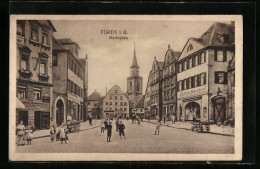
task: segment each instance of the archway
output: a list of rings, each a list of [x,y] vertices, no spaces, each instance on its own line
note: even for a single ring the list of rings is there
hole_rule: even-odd
[[[56,104],[56,122],[59,126],[60,125],[63,123],[64,119],[64,104],[62,100],[60,99],[59,99]]]
[[[192,102],[188,103],[185,107],[185,120],[193,120],[193,114],[196,113],[196,117],[199,118],[200,118],[200,105],[197,103],[195,102]]]

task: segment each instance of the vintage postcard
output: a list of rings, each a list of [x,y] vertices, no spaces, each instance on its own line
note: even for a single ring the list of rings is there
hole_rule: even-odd
[[[9,160],[14,161],[235,161],[242,160],[243,69],[243,20],[242,15],[116,15],[10,15],[10,90],[9,133]]]

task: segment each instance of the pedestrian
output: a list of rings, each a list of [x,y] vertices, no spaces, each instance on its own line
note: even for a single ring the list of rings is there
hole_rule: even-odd
[[[61,128],[58,124],[56,130],[56,131],[55,135],[56,133],[56,141],[60,141],[60,134]]]
[[[67,144],[66,139],[66,130],[65,132],[66,129],[63,123],[62,124],[60,130],[60,137],[61,143],[62,145],[64,140],[65,142],[65,144]]]
[[[53,125],[50,130],[50,136],[52,143],[55,139],[55,135],[56,131],[54,127],[54,125]]]
[[[141,120],[139,116],[137,116],[138,127],[139,126],[141,126]]]
[[[92,119],[93,118],[89,117],[89,124],[92,125]]]
[[[101,123],[100,127],[101,125],[101,131],[100,135],[101,137],[102,132],[104,136],[105,124],[103,120],[102,119]]]
[[[159,119],[157,119],[156,124],[155,134],[154,134],[155,136],[157,131],[158,131],[158,135],[159,135],[159,131],[160,127],[161,124]]]
[[[172,118],[172,123],[175,123],[175,115],[173,115]]]
[[[29,126],[26,131],[26,137],[25,138],[27,142],[27,145],[31,145],[31,144],[33,137],[33,131]]]
[[[23,121],[20,121],[19,125],[18,123],[16,130],[17,128],[17,142],[18,146],[20,146],[24,145],[24,140],[25,130],[25,126],[23,125]]]
[[[111,142],[112,130],[112,122],[110,121],[107,127],[107,142]]]
[[[127,122],[129,120],[129,116],[127,116]]]
[[[193,111],[193,122],[196,122],[196,114],[194,110]]]
[[[122,134],[124,137],[124,139],[126,139],[124,131],[125,127],[125,125],[121,122],[123,121],[120,121],[118,127],[119,131],[119,135],[122,140]]]
[[[165,125],[166,118],[164,115],[164,123]]]
[[[106,117],[104,122],[105,126],[105,131],[107,129],[108,121],[108,119]]]
[[[116,131],[118,131],[119,118],[118,116],[116,119]]]

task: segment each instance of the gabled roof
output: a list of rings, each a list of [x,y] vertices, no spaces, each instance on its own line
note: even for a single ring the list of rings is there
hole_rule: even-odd
[[[185,50],[187,45],[191,40],[196,43],[197,43],[198,46],[202,46],[199,48],[203,48],[208,46],[221,47],[231,47],[234,45],[235,39],[235,33],[234,35],[235,30],[234,26],[233,26],[230,24],[215,22],[213,25],[208,28],[209,29],[205,31],[200,38],[198,38],[190,37],[187,41],[183,49],[182,48],[181,57],[177,60],[180,60],[184,58],[190,54],[186,55],[183,56],[184,48]],[[223,41],[224,37],[224,36],[228,36],[228,39],[230,39],[226,42]],[[197,50],[193,52],[193,53],[197,51]]]
[[[102,97],[100,93],[96,91],[94,91],[88,98],[88,100],[96,100],[94,101],[102,100]]]
[[[114,85],[107,93],[106,96],[109,95],[117,95],[121,94],[127,96],[121,89],[118,85]]]
[[[129,107],[132,108],[133,108],[142,97],[144,95],[139,95],[134,97],[133,96],[130,100],[129,98]]]
[[[163,67],[164,67],[171,64],[179,59],[181,52],[175,51],[173,51],[170,47],[170,45],[168,45],[168,49],[165,54],[164,62],[163,63]],[[168,63],[168,58],[167,58],[170,54],[170,60]]]
[[[143,94],[142,96],[139,100],[135,105],[134,108],[143,108],[144,106],[144,101],[145,97]]]

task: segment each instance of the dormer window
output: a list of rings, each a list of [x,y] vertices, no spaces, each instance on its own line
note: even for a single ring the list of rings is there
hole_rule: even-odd
[[[47,32],[43,32],[42,35],[42,43],[43,45],[47,45],[48,47],[49,43],[48,38],[48,33]]]
[[[188,52],[193,49],[193,46],[190,44],[187,49],[187,53]]]

